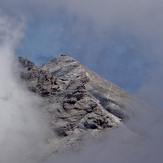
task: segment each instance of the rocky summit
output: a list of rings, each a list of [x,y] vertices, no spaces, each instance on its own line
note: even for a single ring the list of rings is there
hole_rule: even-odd
[[[112,129],[118,126],[120,122],[124,120],[127,116],[125,112],[127,102],[130,96],[127,92],[110,82],[104,79],[74,59],[66,55],[61,55],[61,56],[50,61],[46,63],[41,66],[37,66],[32,62],[22,57],[19,57],[20,69],[20,75],[23,82],[28,88],[31,91],[43,98],[44,104],[44,109],[47,113],[50,125],[54,132],[60,137],[64,138],[77,135],[88,132],[92,133],[105,130]]]

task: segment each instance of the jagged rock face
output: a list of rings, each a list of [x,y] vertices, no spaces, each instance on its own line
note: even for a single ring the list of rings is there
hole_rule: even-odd
[[[86,82],[84,84],[85,86],[87,91],[95,98],[100,101],[100,104],[107,110],[114,115],[120,118],[120,119],[124,119],[126,115],[124,113],[126,105],[130,96],[130,94],[114,84],[104,79],[94,72],[92,71],[88,68],[82,65],[77,61],[69,56],[63,55],[63,56],[56,58],[45,64],[40,67],[44,69],[44,70],[48,70],[59,79],[65,81],[73,80],[77,80],[79,78]]]
[[[130,96],[126,92],[109,82],[99,76],[87,68],[83,66],[78,62],[72,58],[68,56],[63,55],[39,67],[33,63],[26,59],[19,57],[19,61],[21,66],[20,71],[21,77],[23,81],[27,86],[30,90],[40,95],[44,100],[46,104],[45,110],[47,110],[49,117],[49,121],[52,127],[56,132],[59,136],[66,136],[70,135],[84,131],[91,130],[102,130],[116,127],[125,116],[124,113],[125,104],[128,96]]]
[[[51,73],[40,68],[33,63],[29,61],[28,60],[21,57],[19,57],[19,60],[21,64],[21,68],[20,73],[21,77],[23,80],[27,85],[30,90],[39,94],[40,96],[45,97],[49,97],[50,95],[54,95],[57,91],[58,90],[59,90],[61,85],[55,76],[51,74]]]

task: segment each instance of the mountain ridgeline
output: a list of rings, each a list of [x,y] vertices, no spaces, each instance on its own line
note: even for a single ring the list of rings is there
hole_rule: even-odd
[[[131,100],[132,96],[128,93],[114,84],[104,79],[74,59],[66,55],[61,55],[61,56],[50,61],[40,66],[35,65],[34,63],[22,57],[18,58],[20,67],[19,71],[21,79],[28,88],[31,91],[35,94],[40,96],[43,101],[42,107],[47,116],[50,126],[52,130],[60,139],[65,146],[65,141],[71,144],[75,142],[80,139],[81,135],[87,135],[88,133],[92,135],[97,135],[103,131],[104,131],[116,128],[126,120],[128,119],[128,114],[127,109]],[[50,144],[54,143],[53,139],[50,139],[51,143]],[[63,145],[58,145],[59,148]]]
[[[17,163],[28,162],[42,163],[65,162],[127,162],[147,162],[151,163],[156,162],[162,162],[162,156],[163,146],[162,141],[163,131],[161,125],[163,123],[162,116],[162,112],[152,107],[110,82],[104,79],[71,57],[62,55],[40,66],[35,65],[34,63],[23,57],[18,57],[18,65],[14,63],[14,67],[11,75],[5,74],[7,81],[11,81],[8,89],[5,82],[4,92],[2,88],[1,108],[1,112],[3,116],[1,126],[5,129],[1,133],[2,144],[0,162],[12,162]]]

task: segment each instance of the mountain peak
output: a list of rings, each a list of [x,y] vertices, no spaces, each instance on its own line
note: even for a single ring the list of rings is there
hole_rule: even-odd
[[[46,63],[41,66],[37,66],[32,62],[25,58],[19,57],[21,80],[25,83],[29,90],[40,96],[43,100],[45,104],[43,107],[44,111],[47,112],[50,125],[52,129],[56,133],[61,137],[75,137],[75,135],[80,135],[87,132],[92,133],[105,130],[114,128],[118,126],[121,120],[125,119],[125,106],[129,96],[130,96],[127,92],[110,82],[104,79],[88,68],[84,66],[79,62],[72,58],[66,55],[61,55],[61,56],[50,61]]]

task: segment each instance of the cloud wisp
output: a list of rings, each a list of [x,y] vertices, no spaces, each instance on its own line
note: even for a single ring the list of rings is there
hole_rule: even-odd
[[[0,80],[0,116],[1,114],[0,123],[0,162],[4,163],[11,162],[15,163],[28,162],[36,162],[43,153],[43,147],[45,140],[45,135],[48,131],[47,122],[43,120],[44,118],[40,110],[38,110],[42,102],[39,98],[30,93],[26,88],[21,85],[18,77],[16,73],[18,67],[15,60],[15,49],[23,35],[24,22],[19,22],[15,19],[8,16],[2,12],[0,14],[0,75],[1,79]]]

